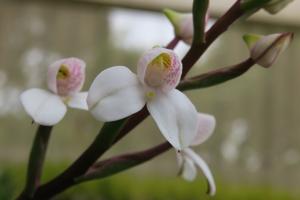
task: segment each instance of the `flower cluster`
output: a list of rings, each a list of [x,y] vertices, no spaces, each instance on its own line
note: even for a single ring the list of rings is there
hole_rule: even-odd
[[[176,88],[179,84],[182,77],[183,66],[180,59],[173,50],[160,47],[154,47],[143,54],[137,64],[137,74],[133,73],[130,69],[124,66],[116,66],[105,69],[95,79],[87,92],[80,92],[83,86],[85,78],[85,62],[77,58],[68,58],[56,61],[48,67],[48,90],[35,88],[27,90],[21,94],[21,102],[25,110],[37,124],[51,127],[61,121],[67,111],[67,106],[84,110],[89,110],[96,119],[103,122],[111,122],[126,118],[146,107],[164,137],[176,151],[182,177],[190,181],[195,179],[197,167],[202,171],[208,182],[210,195],[215,194],[216,188],[212,174],[208,166],[200,156],[193,151],[190,147],[204,143],[211,135],[215,129],[216,121],[212,115],[199,113],[194,105],[187,96]],[[252,64],[256,63],[264,67],[269,67],[274,63],[278,56],[289,44],[293,36],[291,33],[280,33],[265,36],[255,35],[245,35],[244,39],[250,51],[250,60]],[[192,43],[194,35],[192,14],[181,14],[167,9],[165,13],[174,26],[175,36],[188,44]],[[284,5],[276,1],[272,1],[263,8],[270,9],[274,12],[290,1],[285,1]]]
[[[129,116],[137,112],[146,106],[151,115],[165,138],[176,150],[181,159],[180,163],[182,170],[182,174],[186,179],[191,180],[194,175],[194,163],[203,171],[209,181],[211,188],[215,188],[211,173],[203,160],[188,147],[199,144],[205,141],[212,132],[215,126],[215,120],[212,116],[198,113],[195,107],[185,94],[175,88],[179,84],[182,72],[182,64],[180,58],[176,55],[174,51],[159,47],[155,47],[144,54],[137,63],[137,75],[130,71],[127,67],[121,66],[115,66],[102,71],[93,82],[88,92],[79,92],[84,82],[85,72],[85,64],[82,60],[75,58],[70,58],[59,60],[48,67],[48,87],[50,91],[39,89],[29,89],[21,94],[21,102],[27,112],[36,123],[43,125],[50,126],[59,122],[63,117],[66,111],[66,105],[75,108],[88,109],[97,120],[105,122],[115,121]]]

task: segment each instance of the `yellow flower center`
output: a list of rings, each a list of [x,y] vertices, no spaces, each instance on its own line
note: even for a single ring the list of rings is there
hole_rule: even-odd
[[[70,72],[67,65],[62,64],[60,67],[60,68],[57,74],[57,79],[65,79],[69,76]]]
[[[146,98],[149,100],[153,99],[154,97],[155,99],[156,93],[153,91],[149,91],[147,92],[146,93]]]
[[[166,53],[162,53],[159,55],[151,61],[151,62],[147,67],[146,73],[145,80],[148,85],[152,87],[158,87],[162,85],[165,77],[171,69],[172,67],[172,59],[170,55]]]
[[[157,57],[153,59],[149,66],[152,68],[156,68],[164,71],[170,69],[171,67],[171,59],[170,55],[166,53],[163,53],[157,56]]]

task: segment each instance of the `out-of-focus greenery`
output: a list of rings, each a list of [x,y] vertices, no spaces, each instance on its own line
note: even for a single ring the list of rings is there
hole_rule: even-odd
[[[226,199],[237,200],[264,200],[268,199],[277,200],[295,200],[300,198],[300,194],[292,193],[278,188],[271,188],[261,185],[243,185],[225,184],[220,180],[217,181],[217,195],[214,197],[210,197],[204,193],[206,193],[206,184],[204,179],[200,176],[195,182],[187,182],[178,177],[163,177],[155,175],[148,175],[134,176],[130,173],[127,173],[97,181],[95,181],[83,184],[68,190],[55,198],[57,200],[83,200],[87,199],[92,200],[94,199],[101,200],[183,200],[207,199],[222,200]],[[23,171],[19,171],[20,168],[13,167],[9,167],[0,172],[0,200],[9,200],[14,198],[20,190],[23,183],[19,180],[23,178]],[[47,169],[45,176],[45,180],[56,174],[62,166],[53,166]]]

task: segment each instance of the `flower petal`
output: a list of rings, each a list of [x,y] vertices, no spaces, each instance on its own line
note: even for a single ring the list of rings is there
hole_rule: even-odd
[[[69,107],[85,110],[88,110],[87,99],[87,97],[88,93],[86,92],[79,92],[81,93],[76,93],[73,95],[68,98],[70,98],[68,102],[67,103]]]
[[[191,145],[197,133],[198,119],[198,115],[196,110],[194,106],[191,102],[183,93],[178,90],[174,89],[167,93],[157,93],[157,96],[147,103],[147,107],[150,113],[154,119],[160,130],[164,136],[176,149],[180,150],[185,148]]]
[[[188,148],[184,150],[183,149],[183,153],[191,159],[193,160],[196,165],[203,173],[207,180],[209,188],[208,189],[208,194],[212,195],[211,196],[215,195],[216,191],[216,187],[214,179],[212,174],[208,166],[204,160],[197,154],[192,150],[193,149]]]
[[[188,181],[194,181],[197,175],[197,170],[193,161],[188,157],[184,156],[184,154],[180,153],[177,152],[177,156],[180,168],[180,172],[179,173],[182,177],[183,178]]]
[[[132,73],[128,68],[121,66],[115,66],[107,69],[100,73],[93,82],[89,91],[87,99],[88,106],[91,112],[95,118],[101,121],[107,122],[108,121],[113,121],[121,119],[135,113],[143,108],[145,104],[145,99],[144,92],[143,88],[135,74]]]
[[[196,137],[195,137],[193,142],[192,145],[198,145],[206,141],[212,134],[214,130],[216,125],[216,121],[214,116],[207,114],[202,113],[198,113],[198,129]]]
[[[21,97],[21,102],[26,112],[32,117],[35,122],[41,125],[50,126],[56,124],[60,121],[61,121],[64,116],[66,112],[66,107],[60,97],[47,91],[40,89],[29,89],[21,94],[20,99]]]

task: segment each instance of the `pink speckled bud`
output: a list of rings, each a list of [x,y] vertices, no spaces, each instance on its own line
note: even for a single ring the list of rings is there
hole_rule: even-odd
[[[165,92],[167,92],[175,88],[179,83],[182,72],[182,65],[181,61],[177,55],[173,51],[164,48],[156,47],[146,52],[140,59],[138,63],[137,73],[140,80],[146,87]]]
[[[48,88],[53,92],[61,96],[69,96],[80,91],[83,85],[85,78],[85,66],[86,66],[85,62],[80,59],[76,58],[65,58],[67,59],[62,59],[55,62],[48,67]]]

